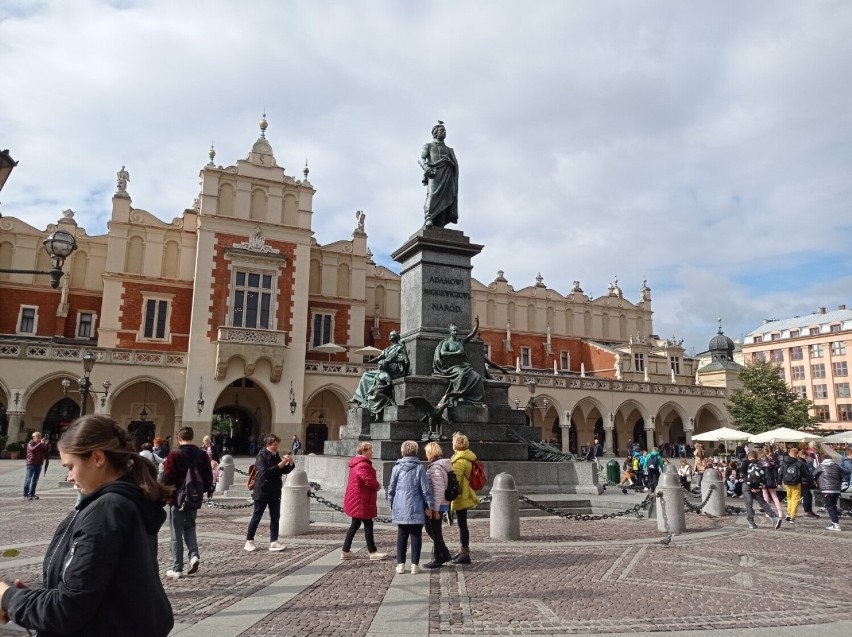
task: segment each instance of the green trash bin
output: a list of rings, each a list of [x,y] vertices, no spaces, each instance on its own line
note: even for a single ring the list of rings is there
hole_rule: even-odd
[[[620,483],[620,467],[619,462],[615,459],[611,459],[607,464],[606,473],[608,482],[616,485]]]

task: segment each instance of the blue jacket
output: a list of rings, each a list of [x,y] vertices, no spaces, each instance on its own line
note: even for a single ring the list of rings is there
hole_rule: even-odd
[[[396,461],[392,471],[387,493],[392,513],[392,522],[398,524],[425,524],[425,510],[432,508],[433,499],[431,485],[425,470],[417,456],[406,456]]]

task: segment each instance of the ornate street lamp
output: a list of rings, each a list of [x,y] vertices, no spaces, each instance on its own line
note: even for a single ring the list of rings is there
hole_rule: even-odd
[[[63,273],[62,268],[66,259],[76,250],[78,246],[72,234],[64,230],[56,230],[42,242],[49,256],[51,257],[52,265],[51,269],[47,271],[18,269],[0,269],[0,273],[49,275],[51,279],[50,285],[54,289],[58,289]]]
[[[290,407],[291,415],[294,415],[296,411],[297,405],[295,398],[294,388],[293,387],[293,382],[291,379],[290,396],[290,401],[289,405]]]
[[[86,412],[88,398],[90,393],[96,396],[101,395],[101,407],[105,406],[106,401],[111,385],[111,381],[105,380],[102,384],[104,391],[97,391],[92,389],[92,384],[90,380],[90,375],[94,367],[97,357],[93,351],[87,350],[82,359],[84,374],[78,381],[79,393],[81,397],[81,407],[80,416],[84,416]],[[70,387],[70,381],[64,378],[61,382],[63,390],[63,395],[66,397]]]

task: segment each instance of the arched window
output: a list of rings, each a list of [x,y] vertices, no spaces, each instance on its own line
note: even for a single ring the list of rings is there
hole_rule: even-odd
[[[494,327],[496,323],[496,302],[492,299],[488,299],[486,303],[486,317],[485,324],[490,327]]]
[[[322,287],[322,280],[321,265],[319,261],[320,260],[312,259],[310,263],[309,284],[309,293],[314,294],[320,294]]]
[[[74,287],[84,287],[87,273],[89,259],[87,253],[82,251],[77,251],[73,256],[71,266],[71,272],[70,285]]]
[[[536,309],[534,303],[527,304],[527,331],[531,332],[536,331]]]
[[[177,241],[171,240],[166,242],[163,254],[162,275],[166,278],[178,278],[180,251],[180,247]]]
[[[144,240],[139,236],[133,236],[129,238],[126,257],[125,270],[127,273],[138,274],[142,274],[144,258]]]
[[[250,219],[261,221],[266,220],[268,202],[266,192],[259,188],[255,188],[252,193],[250,208]]]
[[[377,309],[377,313],[379,317],[384,316],[386,312],[386,292],[385,287],[381,285],[377,285],[375,289],[375,304]]]
[[[350,269],[348,265],[344,263],[338,265],[337,274],[337,295],[340,297],[350,297]]]
[[[232,185],[228,183],[222,183],[219,189],[218,214],[222,216],[234,217],[234,189]]]

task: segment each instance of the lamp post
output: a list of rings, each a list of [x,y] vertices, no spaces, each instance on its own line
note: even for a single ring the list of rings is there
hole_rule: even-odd
[[[10,155],[8,149],[0,151],[0,191],[2,189],[11,173],[11,172],[18,164],[18,162],[14,161]]]
[[[289,404],[291,415],[294,415],[296,411],[297,405],[295,398],[295,395],[293,386],[293,382],[291,379],[290,396],[290,400]]]
[[[81,397],[81,406],[80,417],[85,416],[89,394],[97,395],[101,395],[101,407],[105,406],[106,400],[112,383],[108,380],[103,381],[102,385],[104,389],[103,391],[97,391],[92,389],[92,384],[90,380],[90,375],[96,361],[96,354],[89,349],[84,355],[82,359],[83,363],[84,373],[82,377],[78,379],[79,393]],[[67,396],[71,382],[67,379],[63,379],[61,383],[63,390],[63,395]]]
[[[58,289],[63,273],[62,267],[65,261],[78,247],[72,234],[64,230],[56,230],[42,242],[45,248],[52,261],[52,265],[51,269],[46,271],[38,270],[14,269],[0,269],[0,273],[17,274],[26,274],[49,275],[51,280],[51,288]]]

